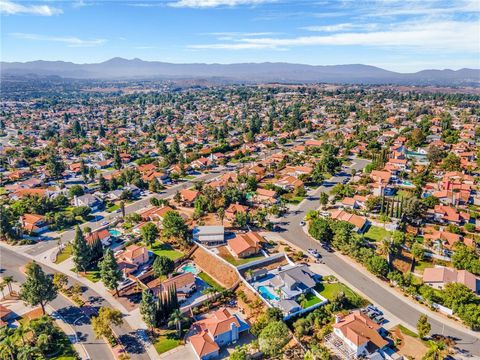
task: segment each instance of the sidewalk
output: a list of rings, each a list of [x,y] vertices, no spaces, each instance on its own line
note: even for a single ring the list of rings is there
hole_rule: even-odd
[[[436,320],[441,323],[446,323],[459,331],[467,333],[475,337],[480,338],[480,334],[447,317],[432,311],[424,305],[412,300],[408,297],[405,296],[395,288],[393,289],[386,283],[371,273],[355,260],[336,251],[333,255],[337,256],[347,262],[354,267],[360,272],[378,285],[381,286],[403,302],[413,307],[422,307],[423,311]],[[345,281],[331,270],[331,273],[347,285],[369,300],[371,300],[359,290],[354,287],[356,286]],[[311,238],[305,226],[302,228],[308,238]],[[407,324],[403,324],[407,327],[416,332],[417,330]],[[381,304],[372,303],[377,306],[382,307]],[[291,244],[289,241],[284,239],[287,243]]]
[[[34,256],[24,253],[22,255],[39,263],[45,265],[74,279],[83,285],[95,291],[107,301],[112,307],[121,311],[123,313],[128,315],[123,318],[129,326],[134,330],[147,330],[147,326],[143,321],[139,312],[139,311],[128,312],[122,304],[110,294],[101,282],[94,283],[70,270],[73,266],[72,260],[69,259],[59,264],[56,264],[51,261],[49,256],[52,251],[57,249],[50,249],[44,253]],[[158,359],[159,357],[153,345],[148,338],[139,339],[145,346],[148,356],[152,359]],[[0,247],[4,247],[12,251],[16,251],[15,247],[4,243],[0,243]]]

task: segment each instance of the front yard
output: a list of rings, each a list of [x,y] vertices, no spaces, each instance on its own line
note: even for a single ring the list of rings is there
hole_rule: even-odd
[[[59,264],[64,261],[68,259],[72,254],[73,248],[71,244],[69,244],[65,246],[58,254],[55,261],[55,264]]]
[[[360,307],[369,303],[359,295],[352,290],[347,286],[343,284],[338,282],[332,283],[325,282],[321,282],[315,286],[315,290],[322,296],[330,301],[335,300],[340,293],[343,293],[350,302],[353,307]]]
[[[171,350],[177,347],[182,344],[182,340],[178,338],[176,330],[162,330],[160,334],[154,343],[154,346],[158,354],[162,354]]]
[[[390,235],[390,232],[383,228],[377,226],[371,225],[368,230],[364,235],[367,240],[370,241],[377,242],[381,242],[382,240]]]
[[[176,250],[169,244],[157,242],[155,242],[155,243],[147,248],[153,253],[158,256],[164,256],[170,258],[171,260],[175,260],[183,256],[183,253],[180,252]]]

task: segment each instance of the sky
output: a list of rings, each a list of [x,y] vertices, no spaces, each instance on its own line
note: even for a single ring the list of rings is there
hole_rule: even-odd
[[[1,45],[0,58],[3,61],[60,60],[81,63],[102,62],[114,57],[139,58],[143,60],[188,63],[287,62],[317,65],[368,64],[399,72],[411,72],[427,69],[441,69],[480,68],[480,0],[160,0],[38,0],[34,1],[0,0]]]

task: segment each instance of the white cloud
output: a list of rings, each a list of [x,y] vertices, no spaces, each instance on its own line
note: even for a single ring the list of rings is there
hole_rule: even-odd
[[[480,23],[476,21],[420,21],[416,23],[407,23],[397,24],[389,29],[383,31],[338,33],[329,35],[315,36],[304,36],[285,38],[264,37],[260,38],[252,38],[244,37],[231,43],[190,45],[190,47],[198,49],[262,49],[282,47],[313,46],[362,46],[392,48],[407,48],[411,47],[428,50],[441,50],[451,52],[459,51],[472,52],[480,52]]]
[[[107,41],[104,39],[98,39],[86,40],[75,37],[53,36],[49,36],[37,34],[23,33],[12,33],[11,35],[15,37],[20,39],[40,41],[45,41],[65,43],[70,47],[85,47],[98,46],[103,44]]]
[[[324,25],[315,26],[317,25],[312,26],[302,27],[301,29],[310,31],[315,32],[338,32],[350,30],[372,30],[376,29],[378,25],[374,23],[366,24],[343,23],[338,24]]]
[[[0,0],[0,13],[12,15],[17,14],[26,14],[46,16],[50,16],[60,14],[64,12],[60,9],[46,5],[24,5],[20,4],[7,0]]]
[[[201,8],[211,8],[223,6],[234,7],[232,6],[247,5],[257,5],[267,3],[275,2],[277,0],[178,0],[170,3],[168,5],[172,7]]]

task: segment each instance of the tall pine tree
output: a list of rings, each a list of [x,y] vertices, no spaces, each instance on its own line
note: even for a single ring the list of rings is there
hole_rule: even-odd
[[[156,306],[155,302],[154,297],[150,290],[147,289],[142,291],[142,297],[140,305],[140,312],[144,321],[151,330],[156,324]]]
[[[104,255],[103,259],[100,263],[100,272],[101,278],[105,286],[110,290],[115,290],[117,297],[118,295],[118,286],[120,281],[123,277],[122,273],[118,266],[112,250],[111,249],[107,249]]]
[[[91,250],[85,239],[82,231],[77,224],[76,229],[75,237],[72,246],[73,259],[75,266],[77,272],[81,271],[85,272],[90,264],[91,262]]]

